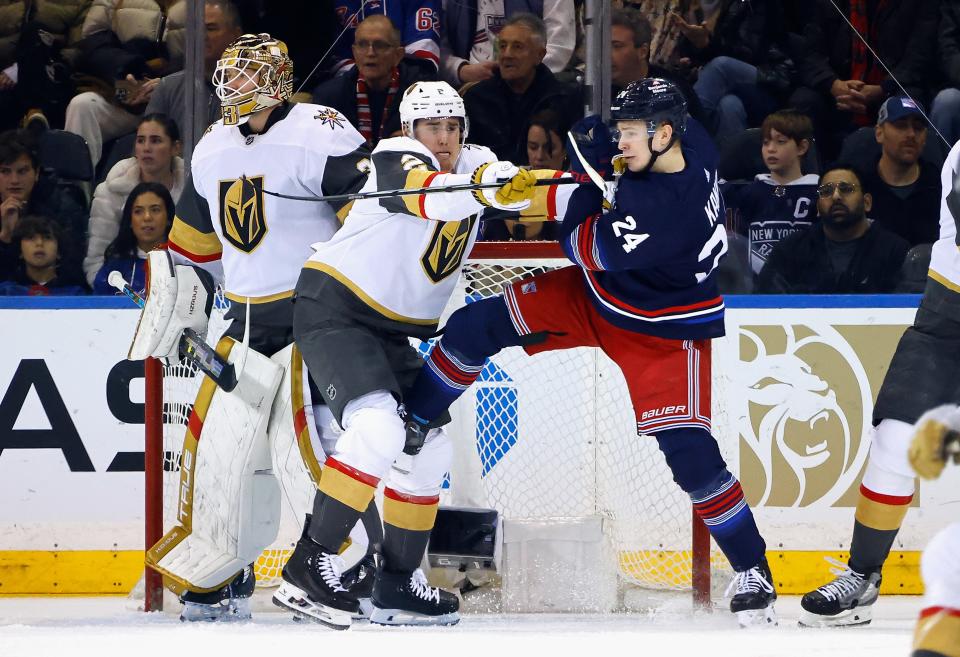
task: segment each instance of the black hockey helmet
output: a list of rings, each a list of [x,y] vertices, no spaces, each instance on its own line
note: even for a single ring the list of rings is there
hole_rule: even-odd
[[[651,136],[658,126],[667,121],[672,125],[675,136],[681,136],[685,131],[688,117],[687,102],[681,91],[673,82],[660,78],[648,78],[632,82],[614,98],[611,108],[611,121],[645,120],[649,122],[648,131]]]

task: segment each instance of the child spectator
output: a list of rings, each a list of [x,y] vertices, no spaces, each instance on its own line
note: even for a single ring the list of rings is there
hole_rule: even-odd
[[[108,282],[109,273],[119,270],[131,288],[142,294],[146,286],[146,257],[148,252],[166,242],[173,220],[175,205],[170,193],[164,185],[154,182],[141,182],[131,192],[124,205],[118,235],[106,252],[106,260],[97,273],[93,286],[94,294],[112,294],[117,292]]]
[[[181,148],[180,135],[177,124],[161,113],[143,116],[138,127],[133,157],[121,160],[109,172],[105,181],[97,186],[93,198],[89,223],[88,243],[83,268],[88,283],[92,285],[103,263],[107,246],[117,237],[121,222],[121,212],[132,190],[141,182],[156,182],[162,184],[170,193],[175,202],[180,198],[184,185],[184,161],[180,156]]]
[[[61,257],[62,232],[57,224],[43,217],[37,216],[25,216],[19,220],[13,232],[12,242],[19,246],[19,262],[10,279],[0,284],[0,296],[11,296],[81,295],[87,293],[78,276],[62,275],[58,270]]]
[[[746,185],[726,184],[722,189],[727,208],[734,212],[735,220],[730,222],[732,226],[741,227],[747,239],[751,270],[758,275],[776,244],[791,234],[809,227],[816,217],[816,207],[818,176],[814,174],[803,174],[801,167],[802,158],[809,150],[813,136],[813,126],[809,117],[791,110],[781,110],[766,117],[762,125],[762,158],[770,173],[758,174],[753,182]]]

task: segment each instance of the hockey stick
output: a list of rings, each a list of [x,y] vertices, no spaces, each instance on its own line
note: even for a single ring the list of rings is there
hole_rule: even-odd
[[[288,195],[263,189],[263,193],[272,196],[292,200],[318,202],[347,201],[432,193],[495,189],[503,186],[507,181],[502,182],[484,183],[471,183],[445,186],[387,190],[315,197]],[[571,178],[557,178],[555,179],[541,179],[536,181],[535,186],[545,186],[575,184],[582,184],[578,180]],[[249,181],[246,177],[241,176],[245,184]]]
[[[236,387],[238,382],[234,365],[228,362],[209,345],[192,328],[186,328],[180,340],[179,351],[181,357],[193,363],[222,389],[227,392],[231,392]],[[122,292],[134,302],[138,307],[143,308],[145,304],[145,300],[129,286],[119,271],[113,270],[108,277],[108,283]]]

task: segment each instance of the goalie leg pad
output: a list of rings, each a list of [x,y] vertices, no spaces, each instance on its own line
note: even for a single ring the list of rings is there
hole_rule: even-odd
[[[182,457],[178,525],[147,552],[147,563],[191,590],[202,592],[219,588],[254,560],[276,537],[280,511],[280,491],[271,469],[271,457],[266,432],[269,415],[282,375],[282,368],[268,358],[225,337],[218,346],[218,351],[231,362],[246,360],[237,388],[231,393],[224,392],[207,379],[202,383],[187,430]]]
[[[182,332],[189,328],[201,334],[205,331],[212,307],[214,286],[212,276],[202,269],[186,265],[174,265],[168,250],[149,251],[147,261],[149,276],[149,284],[147,296],[128,356],[128,360],[142,360],[151,356],[159,358],[176,357]]]

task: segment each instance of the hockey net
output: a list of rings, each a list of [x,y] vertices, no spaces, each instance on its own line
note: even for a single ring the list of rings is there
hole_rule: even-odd
[[[711,555],[709,534],[693,514],[690,500],[675,484],[653,437],[636,435],[636,422],[622,375],[616,365],[596,348],[579,348],[527,357],[520,348],[509,348],[492,358],[476,383],[450,410],[454,420],[448,428],[455,446],[455,459],[441,504],[498,509],[504,523],[549,524],[593,518],[602,529],[604,569],[616,579],[620,592],[632,588],[691,591],[698,602],[709,602],[711,568],[723,567],[717,554]],[[162,367],[148,367],[147,452],[148,546],[173,526],[177,508],[180,451],[192,404],[202,377],[188,361]],[[465,266],[444,318],[461,305],[499,294],[504,284],[569,264],[555,243],[522,242],[518,243],[478,243]],[[255,567],[259,588],[279,585],[280,570],[298,538],[297,521],[285,506],[279,537],[260,557]],[[221,299],[216,303],[207,340],[213,343],[224,330],[226,303]],[[159,577],[147,578],[147,608],[159,606]],[[150,390],[162,395],[162,412],[150,411]],[[151,482],[150,469],[163,473]],[[427,344],[418,344],[424,354],[430,349]]]

